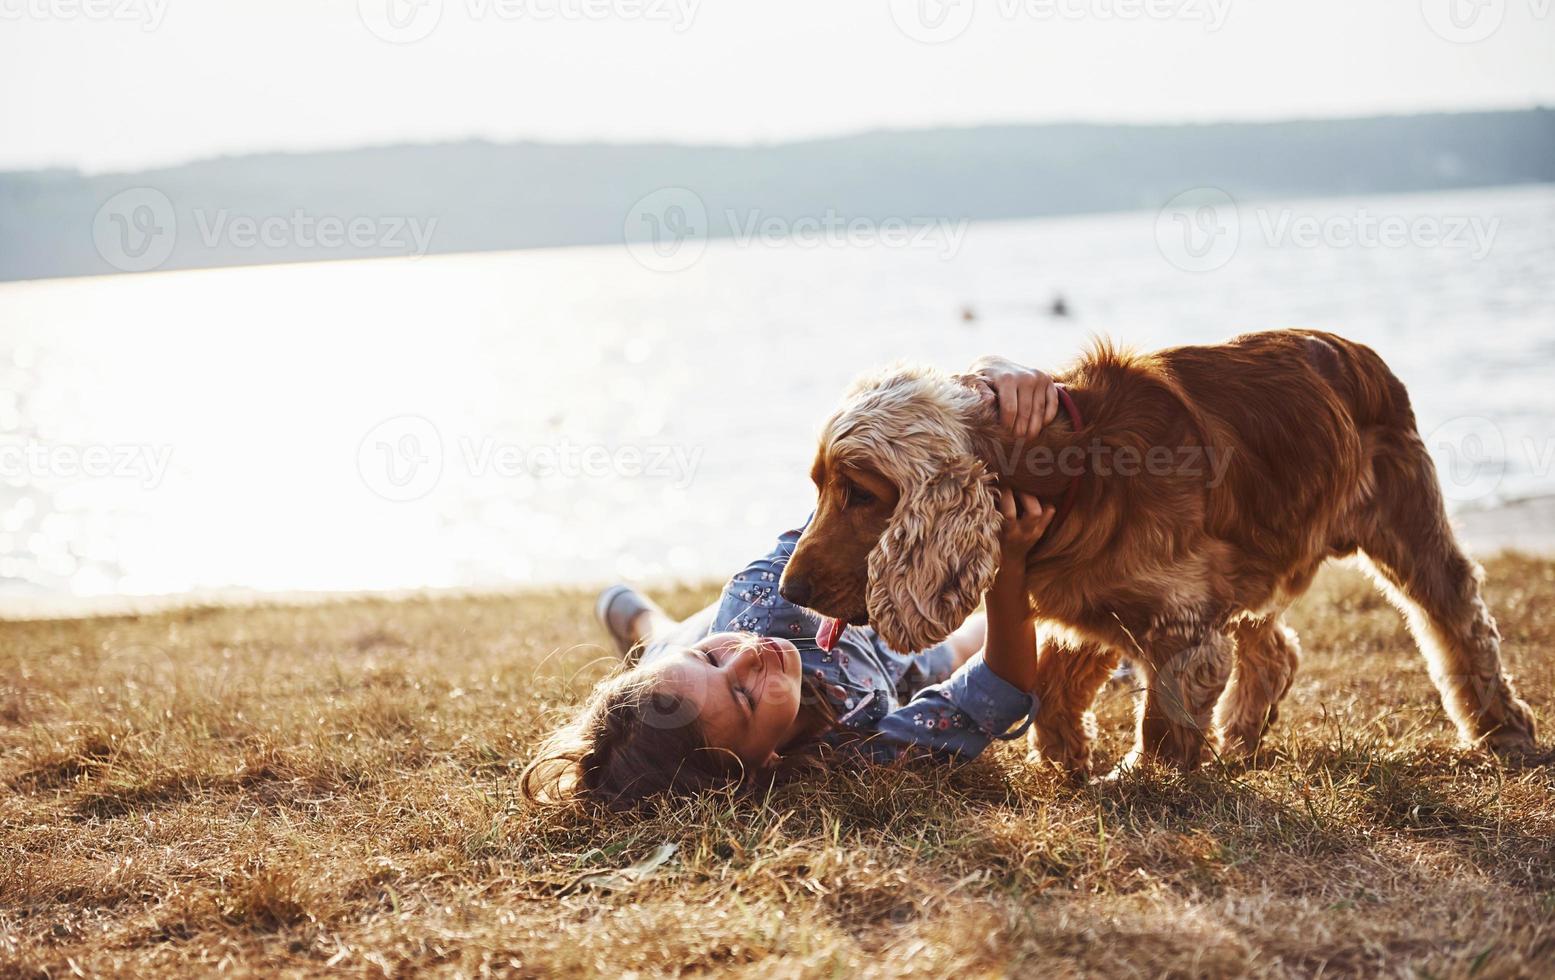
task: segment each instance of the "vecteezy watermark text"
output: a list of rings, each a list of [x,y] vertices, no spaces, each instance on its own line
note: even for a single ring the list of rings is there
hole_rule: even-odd
[[[858,217],[850,218],[830,209],[819,215],[790,218],[764,215],[758,208],[742,214],[733,210],[725,211],[735,245],[742,247],[758,244],[766,247],[833,248],[858,248],[871,247],[933,249],[944,259],[953,258],[961,246],[969,223],[964,219],[919,216],[881,219]]]
[[[726,209],[721,214],[730,244],[737,248],[876,248],[932,250],[942,260],[954,259],[964,241],[970,222],[941,216],[848,216],[830,207],[816,214],[793,216],[771,214],[755,207],[747,210]],[[630,253],[643,267],[660,272],[678,272],[695,264],[704,254],[713,227],[701,196],[686,187],[661,188],[641,197],[629,210],[623,226],[623,240]]]
[[[979,16],[1010,22],[1021,20],[1047,22],[1088,20],[1102,22],[1176,21],[1201,24],[1206,32],[1215,33],[1224,27],[1234,0],[982,0],[889,0],[890,15],[899,30],[913,40],[928,44],[944,43],[961,36]]]
[[[0,0],[0,21],[46,21],[89,21],[127,23],[139,23],[144,32],[156,31],[163,23],[170,0]]]
[[[437,30],[448,7],[461,8],[468,21],[537,24],[553,22],[593,22],[614,21],[664,23],[678,33],[690,29],[702,0],[461,0],[457,3],[440,0],[358,0],[358,14],[363,25],[377,38],[395,44],[410,44],[426,39]]]
[[[419,256],[427,254],[438,220],[404,216],[365,217],[313,216],[298,208],[288,215],[255,216],[234,213],[224,208],[213,211],[198,209],[194,212],[196,227],[203,247],[213,248],[225,243],[237,248],[265,248],[339,249],[348,247],[361,250],[373,249]]]
[[[440,428],[425,417],[408,415],[385,419],[366,433],[357,448],[357,469],[365,486],[384,499],[400,502],[420,499],[437,487],[450,465],[473,479],[563,481],[632,479],[668,481],[676,490],[689,487],[700,465],[704,449],[673,443],[637,444],[606,444],[563,440],[522,444],[487,436],[461,434],[452,441],[451,453]]]
[[[1501,226],[1501,218],[1474,214],[1418,213],[1411,214],[1379,213],[1365,206],[1328,208],[1321,213],[1296,206],[1242,205],[1220,188],[1202,187],[1181,192],[1168,201],[1157,214],[1153,230],[1159,252],[1174,266],[1188,272],[1211,272],[1229,265],[1250,233],[1271,248],[1389,249],[1412,248],[1462,251],[1471,261],[1481,261],[1491,253]]]
[[[1131,21],[1159,21],[1178,20],[1202,24],[1207,32],[1215,32],[1224,27],[1234,0],[994,0],[993,5],[1002,19],[1011,20],[1022,17],[1042,21],[1064,20]]]
[[[1275,247],[1291,246],[1299,248],[1397,248],[1410,247],[1455,249],[1464,251],[1476,262],[1489,254],[1501,224],[1499,216],[1487,220],[1481,215],[1374,215],[1362,206],[1351,213],[1323,216],[1300,214],[1288,207],[1277,210],[1257,209],[1259,228],[1266,242]]]
[[[199,246],[206,250],[272,250],[286,254],[347,251],[349,255],[425,256],[431,248],[438,218],[400,215],[350,215],[314,214],[300,207],[284,213],[252,214],[225,208],[197,207],[188,213],[192,220],[180,223],[178,212],[169,196],[154,188],[138,187],[124,190],[106,200],[93,217],[92,236],[99,255],[113,268],[126,272],[143,272],[158,269],[169,260],[181,237],[192,231]]]
[[[1096,441],[1059,448],[1018,444],[1013,447],[996,446],[990,464],[1003,476],[1127,478],[1144,477],[1188,478],[1211,489],[1222,485],[1233,462],[1233,446],[1110,446]],[[1482,416],[1460,416],[1445,420],[1421,436],[1424,444],[1435,462],[1439,484],[1445,499],[1459,503],[1484,500],[1494,495],[1510,471],[1543,484],[1555,469],[1555,437],[1528,434],[1516,441],[1509,439],[1496,422]]]
[[[173,447],[138,444],[50,444],[32,440],[22,441],[0,441],[0,480],[20,482],[55,480],[102,480],[109,479],[135,481],[144,489],[154,489],[162,483],[173,455]]]
[[[1090,443],[1057,448],[1046,446],[995,447],[993,462],[999,474],[1009,476],[1015,475],[1081,477],[1184,477],[1202,481],[1209,488],[1219,487],[1232,463],[1233,448],[1214,446],[1154,446],[1143,449],[1131,446],[1110,446],[1093,439]]]
[[[556,443],[523,445],[503,443],[489,437],[476,439],[462,435],[456,442],[460,461],[471,475],[515,479],[519,478],[575,480],[616,478],[669,480],[676,489],[684,489],[693,480],[703,449],[672,444],[580,444],[562,440]]]

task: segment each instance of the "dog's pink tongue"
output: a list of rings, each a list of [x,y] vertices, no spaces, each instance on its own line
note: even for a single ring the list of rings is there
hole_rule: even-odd
[[[829,652],[833,650],[837,644],[843,629],[842,621],[828,617],[822,617],[820,626],[816,635],[816,642],[823,651]]]

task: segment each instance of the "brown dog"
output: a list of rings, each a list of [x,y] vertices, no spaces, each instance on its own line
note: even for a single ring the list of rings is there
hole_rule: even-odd
[[[1535,721],[1502,669],[1497,628],[1480,594],[1481,571],[1461,551],[1448,522],[1434,466],[1419,435],[1405,388],[1372,350],[1329,333],[1286,331],[1248,335],[1224,344],[1134,354],[1100,346],[1059,378],[1073,402],[1030,446],[1009,445],[983,395],[968,380],[925,369],[897,369],[859,381],[823,432],[812,475],[819,490],[818,510],[785,569],[780,590],[788,600],[854,624],[871,623],[889,645],[919,650],[945,637],[976,607],[996,568],[999,521],[993,488],[996,479],[1052,502],[1074,492],[1074,513],[1052,526],[1027,563],[1029,593],[1044,626],[1034,744],[1043,755],[1076,773],[1088,771],[1094,697],[1125,653],[1146,680],[1134,751],[1192,769],[1201,761],[1213,725],[1222,753],[1232,757],[1254,753],[1294,675],[1300,648],[1280,615],[1305,591],[1324,560],[1360,552],[1408,619],[1447,709],[1465,742],[1511,753],[1535,749]]]

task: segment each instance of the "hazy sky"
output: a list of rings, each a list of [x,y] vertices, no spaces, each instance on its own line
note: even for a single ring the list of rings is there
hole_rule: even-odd
[[[221,153],[471,137],[738,142],[776,140],[869,128],[1066,119],[1161,121],[1257,118],[1555,104],[1555,19],[1550,0],[0,0],[0,169],[56,164],[110,171]]]

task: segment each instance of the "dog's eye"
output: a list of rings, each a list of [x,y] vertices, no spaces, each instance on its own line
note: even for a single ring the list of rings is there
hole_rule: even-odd
[[[866,491],[855,485],[850,484],[846,486],[845,497],[845,506],[865,506],[874,502],[874,497]]]

